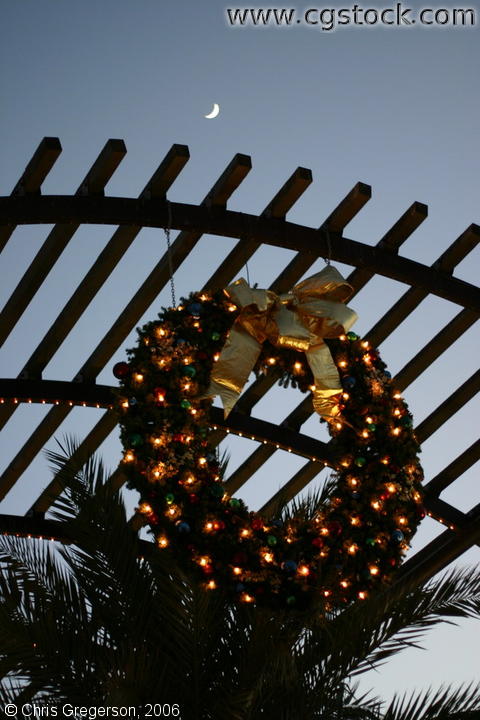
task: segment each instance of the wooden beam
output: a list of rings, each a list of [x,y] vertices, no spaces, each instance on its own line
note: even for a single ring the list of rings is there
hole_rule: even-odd
[[[67,196],[0,197],[0,223],[32,224],[58,222],[67,223],[120,224],[132,224],[147,227],[169,227],[183,231],[198,232],[239,239],[246,236],[254,236],[266,244],[295,251],[316,253],[318,257],[327,257],[329,244],[325,230],[317,230],[274,218],[266,218],[202,205],[198,206],[176,203],[165,204],[150,202],[142,203],[133,199],[109,197],[102,198]],[[402,257],[398,257],[390,251],[376,246],[372,247],[335,234],[332,239],[332,259],[362,269],[366,269],[394,280],[422,288],[434,295],[480,313],[480,288],[415,261]]]

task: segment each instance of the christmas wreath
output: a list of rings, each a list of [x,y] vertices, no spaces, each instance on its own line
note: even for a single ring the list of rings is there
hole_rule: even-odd
[[[366,597],[374,588],[390,581],[422,516],[422,474],[411,416],[377,351],[348,328],[356,316],[344,304],[352,289],[330,265],[283,296],[251,288],[241,279],[222,292],[193,293],[176,308],[163,309],[158,319],[140,328],[138,345],[127,353],[129,361],[116,364],[113,372],[120,381],[118,395],[124,467],[130,487],[140,491],[139,511],[151,528],[158,548],[173,554],[184,567],[193,569],[204,588],[212,592],[219,588],[241,602],[280,607],[304,608],[314,602],[333,607]],[[267,518],[249,510],[240,498],[228,496],[221,478],[218,451],[209,439],[212,394],[220,394],[228,414],[252,368],[257,375],[280,370],[280,384],[311,392],[315,410],[327,421],[336,459],[333,469],[334,492],[311,519],[301,515]]]

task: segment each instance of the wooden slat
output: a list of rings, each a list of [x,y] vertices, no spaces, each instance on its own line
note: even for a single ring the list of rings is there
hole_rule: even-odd
[[[384,315],[371,329],[366,336],[374,346],[378,346],[408,317],[429,294],[424,288],[411,287],[404,294]],[[433,264],[432,268],[451,275],[454,269],[477,245],[480,240],[480,227],[473,224],[462,233]]]
[[[235,276],[261,245],[254,237],[247,237],[241,239],[222,262],[204,286],[204,290],[215,291],[222,288]],[[311,171],[305,168],[298,167],[263,211],[262,216],[269,217],[284,218],[287,213],[312,182]]]
[[[397,375],[395,379],[396,386],[402,391],[415,380],[444,352],[454,344],[456,340],[478,320],[478,314],[470,310],[462,310],[441,330],[436,334],[434,338],[417,353],[402,369]]]
[[[400,568],[395,584],[406,582],[417,584],[429,579],[459,557],[474,544],[478,544],[480,540],[480,512],[476,507],[475,511],[468,514],[468,522],[458,531],[447,530],[419,551]]]
[[[480,370],[478,370],[456,390],[414,429],[418,442],[422,443],[426,440],[470,400],[474,395],[480,391]]]
[[[40,143],[24,171],[20,179],[16,184],[11,195],[39,194],[41,190],[41,186],[60,154],[62,150],[60,142],[58,138],[50,137],[44,137]],[[0,226],[0,252],[2,251],[15,229],[15,224],[9,224]]]
[[[106,439],[111,433],[117,424],[118,417],[115,411],[111,410],[104,413],[102,417],[96,424],[79,445],[64,468],[73,467],[81,467],[86,463],[88,459]],[[28,512],[34,514],[41,513],[45,513],[55,500],[61,493],[63,489],[63,485],[57,474],[40,495],[32,507]]]
[[[386,233],[377,244],[377,247],[388,251],[393,254],[397,254],[400,247],[428,216],[428,207],[422,203],[414,202],[391,228]],[[374,272],[364,268],[356,268],[351,274],[348,279],[358,293],[374,275]]]
[[[0,346],[2,346],[52,268],[64,250],[81,223],[56,224],[55,225],[10,297],[0,314]],[[126,149],[122,140],[109,140],[104,147],[83,181],[80,185],[76,194],[80,196],[88,194],[95,195],[101,195],[106,184],[125,155]]]
[[[473,443],[437,475],[425,485],[425,492],[430,495],[438,495],[478,461],[480,458],[480,439]]]

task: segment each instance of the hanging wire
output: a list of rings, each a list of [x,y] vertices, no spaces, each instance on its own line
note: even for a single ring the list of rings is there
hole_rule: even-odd
[[[168,214],[167,221],[167,226],[164,230],[166,236],[167,242],[167,251],[169,271],[172,302],[172,307],[176,307],[175,289],[173,267],[171,248],[170,234],[172,223],[172,213],[171,204],[167,199],[167,210]]]
[[[250,277],[249,272],[248,261],[246,261],[245,264],[246,273],[247,277],[247,282],[250,287]]]
[[[324,259],[325,263],[326,263],[328,267],[331,263],[332,248],[331,243],[330,232],[328,226],[323,227],[326,236],[327,248],[327,255]]]

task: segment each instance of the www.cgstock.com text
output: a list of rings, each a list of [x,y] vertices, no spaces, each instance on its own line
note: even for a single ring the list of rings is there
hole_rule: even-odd
[[[331,31],[343,27],[364,27],[383,26],[387,28],[398,27],[410,27],[414,26],[427,28],[438,27],[472,27],[476,25],[476,11],[472,8],[424,8],[413,10],[399,2],[393,6],[381,8],[364,8],[356,4],[346,8],[311,8],[300,11],[294,8],[226,8],[225,12],[227,24],[232,27],[284,27],[305,26],[326,31]]]

